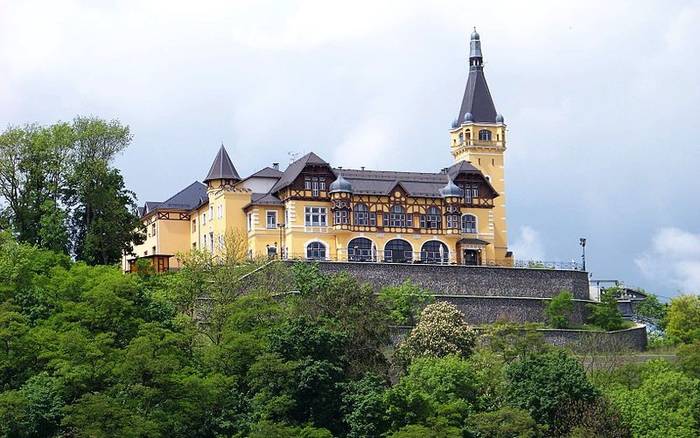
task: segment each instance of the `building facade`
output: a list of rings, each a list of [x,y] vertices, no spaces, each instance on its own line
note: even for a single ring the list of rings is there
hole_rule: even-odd
[[[313,152],[293,161],[283,172],[276,163],[242,179],[222,144],[204,181],[193,183],[164,202],[146,202],[140,211],[146,234],[146,241],[124,257],[124,269],[132,269],[137,258],[147,258],[160,271],[179,267],[176,254],[199,248],[222,256],[228,249],[231,236],[243,241],[248,256],[368,262],[415,263],[451,263],[473,265],[512,266],[512,255],[508,250],[505,202],[504,158],[506,147],[506,128],[503,117],[497,113],[484,75],[480,36],[475,30],[471,36],[467,84],[457,118],[449,129],[451,151],[454,161],[452,165],[434,173],[402,172],[334,167]]]

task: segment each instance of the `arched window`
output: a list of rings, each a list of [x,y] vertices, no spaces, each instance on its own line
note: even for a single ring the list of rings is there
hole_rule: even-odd
[[[462,216],[462,233],[477,233],[477,227],[476,216],[470,214],[466,214]]]
[[[471,139],[471,132],[468,128],[465,132],[466,132],[466,139]]]
[[[412,216],[405,213],[405,209],[400,205],[395,204],[391,208],[390,213],[384,215],[384,220],[385,226],[396,227],[412,227]]]
[[[439,241],[429,241],[424,243],[421,249],[421,261],[427,263],[447,263],[449,260],[449,250],[447,246],[443,243]]]
[[[310,260],[324,260],[326,257],[326,248],[324,244],[320,242],[312,242],[307,245],[306,250],[306,258]]]
[[[464,142],[464,135],[465,134],[461,133],[459,135],[459,142],[460,144]]]
[[[374,212],[370,212],[367,205],[361,203],[355,205],[354,210],[354,224],[362,226],[376,226],[376,215]]]
[[[351,240],[348,244],[348,261],[373,261],[376,256],[372,248],[373,245],[370,239],[364,238],[356,238]]]
[[[491,131],[484,129],[480,130],[479,131],[479,140],[484,141],[491,141]]]
[[[412,247],[407,241],[400,239],[393,239],[386,243],[384,250],[384,262],[401,263],[410,263],[412,260]]]
[[[427,209],[426,214],[421,215],[421,227],[429,229],[440,229],[442,223],[441,212],[439,208],[434,206],[432,206]]]

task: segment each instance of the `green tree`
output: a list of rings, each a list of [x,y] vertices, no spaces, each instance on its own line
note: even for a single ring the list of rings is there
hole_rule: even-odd
[[[545,309],[545,313],[548,323],[551,327],[559,329],[568,328],[570,324],[570,317],[574,307],[573,296],[570,291],[562,291],[550,300]]]
[[[450,426],[463,427],[478,398],[478,383],[476,374],[469,362],[457,356],[453,355],[439,358],[418,358],[410,366],[406,375],[402,377],[398,383],[386,392],[386,398],[387,410],[393,431],[409,424],[421,424],[427,426],[441,418],[447,421]]]
[[[667,310],[667,305],[661,303],[656,295],[650,293],[646,293],[646,298],[635,306],[634,311],[636,315],[646,318],[661,322],[665,318]]]
[[[58,123],[47,127],[35,125],[26,125],[22,127],[8,127],[0,136],[0,196],[6,200],[7,207],[4,213],[20,241],[39,245],[43,247],[65,252],[68,247],[65,218],[59,204],[69,171],[69,156],[73,142],[73,132],[70,125],[65,123]]]
[[[378,438],[387,430],[388,426],[384,396],[386,389],[386,383],[380,377],[373,375],[367,375],[361,379],[343,384],[343,409],[344,415],[343,420],[348,428],[347,437],[352,438]]]
[[[630,387],[622,384],[612,384],[605,392],[619,410],[625,423],[629,425],[635,437],[648,437],[665,436],[683,438],[697,437],[700,432],[698,425],[700,406],[700,381],[673,369],[672,365],[662,360],[655,360],[642,365],[640,375],[641,379]]]
[[[700,338],[691,344],[683,344],[679,346],[677,350],[678,364],[683,372],[684,372],[689,376],[700,379]]]
[[[684,343],[691,343],[695,340],[700,339],[700,297],[696,295],[682,295],[672,299],[668,310],[667,317],[666,331],[668,336]]]
[[[475,344],[476,337],[473,331],[464,321],[462,313],[453,305],[443,302],[437,302],[426,307],[421,314],[419,323],[401,344],[397,352],[399,359],[409,362],[417,358],[426,356],[439,357],[450,355],[458,355],[466,358],[471,354]]]
[[[430,292],[421,288],[410,281],[411,280],[407,280],[399,286],[392,286],[384,287],[380,292],[380,300],[384,303],[388,310],[392,323],[396,325],[411,326],[416,324],[417,318],[421,310],[428,304],[432,303],[434,299]]]
[[[469,420],[469,428],[473,436],[480,438],[532,438],[540,436],[541,430],[526,410],[509,407],[504,407],[495,411],[479,413],[472,415]]]
[[[587,305],[590,311],[589,322],[605,330],[612,331],[622,329],[624,326],[624,321],[620,312],[617,306],[617,298],[616,300],[617,289],[613,288],[604,290],[601,294],[601,299],[600,303]]]
[[[546,424],[553,428],[557,423],[556,413],[559,406],[574,401],[589,401],[595,399],[599,393],[587,378],[582,366],[577,359],[568,355],[563,351],[553,351],[541,354],[527,356],[508,365],[506,369],[506,375],[508,384],[507,399],[513,406],[528,410],[534,419],[541,424]]]
[[[105,161],[78,163],[74,171],[67,199],[72,208],[71,224],[73,251],[77,259],[92,264],[112,264],[118,262],[124,253],[131,253],[133,244],[143,242],[140,220],[136,214],[136,203],[134,193],[126,189],[123,178],[117,169],[111,169]]]

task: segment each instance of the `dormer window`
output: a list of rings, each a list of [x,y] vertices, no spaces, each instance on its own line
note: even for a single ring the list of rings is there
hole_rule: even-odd
[[[479,131],[479,140],[482,141],[491,141],[491,131],[483,129]]]
[[[305,177],[305,182],[304,184],[305,190],[310,190],[312,193],[312,197],[320,197],[320,191],[326,191],[325,183],[325,179],[317,177]]]

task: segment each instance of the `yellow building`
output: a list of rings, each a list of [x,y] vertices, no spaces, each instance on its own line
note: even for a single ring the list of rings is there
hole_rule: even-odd
[[[452,263],[474,265],[512,265],[512,255],[508,250],[505,205],[504,157],[506,146],[504,119],[495,109],[484,75],[479,35],[474,31],[471,36],[467,85],[457,119],[450,130],[450,149],[455,161],[451,166],[434,173],[402,172],[333,167],[316,154],[310,153],[293,162],[282,172],[276,163],[242,179],[222,144],[203,183],[195,182],[165,202],[147,202],[140,211],[147,235],[146,241],[124,258],[124,268],[128,270],[136,258],[149,258],[159,271],[179,267],[175,254],[197,248],[222,256],[227,235],[235,234],[247,239],[247,252],[250,257],[262,256],[343,261],[410,263]]]

